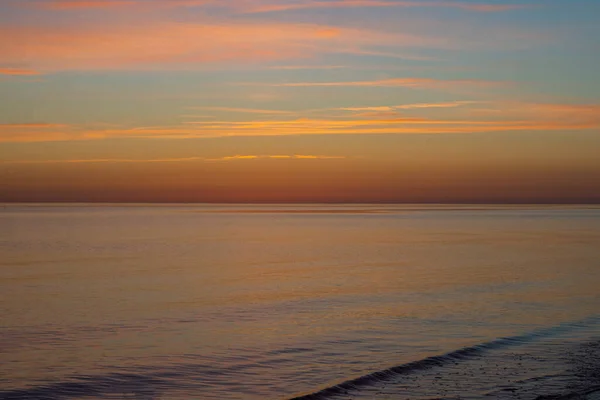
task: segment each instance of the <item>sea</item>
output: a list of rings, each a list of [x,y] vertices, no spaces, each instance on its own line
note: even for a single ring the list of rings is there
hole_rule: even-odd
[[[0,204],[0,399],[244,399],[251,400],[372,399],[593,399],[600,393],[600,206],[473,205],[185,204]]]

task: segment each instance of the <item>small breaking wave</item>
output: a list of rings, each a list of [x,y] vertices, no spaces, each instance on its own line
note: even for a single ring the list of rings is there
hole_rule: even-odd
[[[544,338],[549,338],[597,325],[600,321],[600,316],[594,316],[581,321],[566,323],[520,335],[496,339],[491,341],[459,349],[442,355],[429,357],[368,374],[327,387],[314,392],[294,397],[288,400],[321,400],[336,396],[343,395],[404,375],[412,374],[416,372],[459,363],[498,349],[528,344]]]
[[[44,383],[38,385],[0,391],[0,400],[60,400],[78,398],[102,398],[118,396],[132,396],[137,399],[153,399],[162,398],[170,392],[185,390],[192,398],[215,385],[221,384],[224,377],[231,382],[232,388],[240,398],[267,398],[250,387],[235,387],[235,372],[244,365],[230,366],[230,370],[194,363],[192,364],[176,364],[168,366],[140,367],[124,372],[112,372],[104,374],[71,376],[61,381]],[[532,343],[544,338],[551,338],[593,327],[600,322],[600,315],[581,321],[563,324],[516,336],[502,338],[460,349],[441,355],[426,358],[368,374],[310,393],[294,397],[289,400],[315,400],[326,399],[367,388],[390,379],[413,374],[419,371],[430,370],[443,366],[457,365],[498,349],[514,347]],[[251,364],[249,367],[273,368],[272,359],[268,365]],[[299,348],[287,350],[293,352],[305,352],[311,349]],[[120,367],[115,367],[113,371],[119,371]],[[592,386],[591,391],[598,389]]]

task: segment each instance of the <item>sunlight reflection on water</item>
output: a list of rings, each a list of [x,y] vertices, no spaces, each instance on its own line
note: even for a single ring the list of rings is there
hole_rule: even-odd
[[[10,205],[0,212],[0,285],[3,307],[1,386],[7,396],[25,388],[71,391],[88,390],[90,396],[105,397],[137,392],[141,398],[175,398],[197,393],[203,398],[284,398],[382,369],[504,337],[594,316],[600,308],[597,293],[599,277],[600,210],[594,207],[406,206],[289,206],[68,206]]]

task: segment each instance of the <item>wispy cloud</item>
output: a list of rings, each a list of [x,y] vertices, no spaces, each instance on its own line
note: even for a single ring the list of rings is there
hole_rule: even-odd
[[[379,51],[373,50],[362,49],[354,47],[343,47],[333,50],[337,53],[371,57],[373,56],[406,60],[419,61],[429,61],[437,59],[431,56],[425,56],[412,53],[402,52]],[[423,37],[419,39],[415,38],[414,43],[420,43],[428,47],[432,45],[435,47],[435,39]],[[436,43],[440,47],[445,47],[440,43]]]
[[[42,1],[37,3],[38,6],[48,9],[61,10],[85,9],[88,8],[110,8],[136,5],[140,5],[140,2],[133,0],[49,0],[47,1]]]
[[[510,82],[502,81],[479,80],[473,79],[449,80],[444,80],[429,78],[392,78],[366,81],[349,81],[327,82],[303,82],[285,83],[265,84],[269,86],[294,87],[433,87],[456,86],[496,86],[510,84]]]
[[[77,139],[73,134],[73,127],[67,124],[45,123],[5,123],[0,125],[0,142],[24,142],[47,141],[60,141]]]
[[[311,160],[334,159],[344,159],[348,157],[342,156],[337,156],[315,155],[305,155],[295,154],[293,155],[241,155],[229,156],[218,158],[206,159],[206,161],[227,161],[248,160],[267,159],[280,160],[284,159],[303,160]]]
[[[347,107],[337,108],[334,110],[351,111],[355,112],[372,111],[393,111],[395,107],[391,106],[366,106],[362,107]]]
[[[248,12],[260,13],[303,9],[320,8],[358,8],[383,7],[387,8],[396,7],[425,7],[448,8],[457,8],[471,11],[486,12],[497,12],[523,8],[523,5],[515,4],[508,4],[474,3],[451,1],[412,1],[359,0],[334,0],[332,1],[307,1],[283,4],[275,2],[255,2],[253,6],[250,6]]]
[[[340,65],[319,65],[319,56],[337,54],[370,57],[381,57],[420,61],[438,60],[437,56],[430,51],[426,54],[419,54],[426,49],[467,49],[512,46],[532,43],[531,30],[519,33],[515,30],[495,29],[493,34],[473,35],[471,31],[464,33],[464,27],[450,24],[444,30],[424,19],[423,24],[399,27],[358,25],[333,19],[330,25],[293,22],[287,19],[280,20],[275,16],[262,16],[260,22],[254,18],[235,16],[235,12],[277,7],[306,8],[374,6],[379,7],[419,7],[448,7],[488,10],[510,8],[506,5],[487,5],[456,2],[348,1],[314,1],[292,2],[221,0],[217,1],[185,0],[57,0],[53,1],[35,1],[22,3],[57,10],[114,9],[114,16],[101,11],[92,17],[54,20],[55,17],[42,18],[43,23],[35,24],[16,22],[0,26],[0,62],[4,65],[26,65],[41,71],[129,69],[142,70],[171,70],[192,69],[209,64],[230,64],[238,67],[250,64],[291,64],[268,67],[274,69],[339,69]],[[159,8],[178,7],[215,7],[228,9],[218,13],[219,18],[209,17],[212,12],[194,14],[194,18],[179,18],[175,12],[167,12]],[[131,8],[143,7],[143,14]]]
[[[34,70],[30,69],[14,68],[1,68],[0,66],[0,75],[19,76],[37,76],[42,74],[41,72]]]
[[[145,0],[38,0],[33,4],[38,7],[46,9],[67,11],[71,10],[92,9],[109,9],[116,8],[118,9],[129,6],[135,6],[149,8],[167,8],[190,7],[195,7],[211,5],[223,8],[234,8],[236,3],[241,4],[236,0]]]
[[[347,47],[347,43],[352,43],[357,50],[382,42],[414,43],[414,37],[405,38],[369,31],[312,24],[228,22],[185,23],[181,22],[150,21],[141,23],[127,24],[120,22],[108,22],[109,28],[105,25],[92,24],[85,26],[66,24],[62,26],[0,26],[0,63],[26,63],[42,70],[120,69],[127,68],[147,69],[156,68],[169,69],[196,66],[209,63],[252,63],[311,58],[316,55]],[[3,73],[20,74],[29,72],[22,70],[5,68]]]
[[[198,161],[205,160],[205,158],[197,157],[188,157],[186,158],[174,158],[152,159],[80,159],[68,159],[46,160],[16,160],[2,161],[3,164],[62,164],[64,163],[68,164],[91,163],[158,163],[177,162]]]
[[[219,111],[235,113],[263,114],[281,114],[283,115],[296,114],[296,112],[281,110],[256,109],[244,108],[227,107],[199,106],[193,106],[189,109],[209,110],[214,111]]]
[[[270,66],[266,69],[283,70],[328,70],[341,69],[348,68],[348,66],[332,65],[282,65],[280,66]]]
[[[168,163],[191,162],[216,162],[254,160],[262,159],[273,160],[318,160],[341,159],[345,159],[345,156],[310,155],[294,154],[292,155],[241,155],[227,156],[215,158],[199,157],[166,158],[148,159],[127,159],[113,158],[91,159],[66,159],[44,160],[0,160],[0,164],[85,164],[108,163]]]
[[[268,115],[250,113],[247,120],[199,120],[184,122],[178,125],[129,128],[111,127],[107,128],[79,127],[45,124],[24,124],[0,125],[0,142],[62,141],[67,140],[96,140],[127,137],[163,139],[250,136],[325,135],[356,134],[366,135],[377,134],[461,134],[495,132],[538,131],[578,131],[600,128],[600,105],[588,104],[561,104],[514,102],[458,102],[420,103],[395,106],[349,107],[328,110],[353,111],[357,114],[345,114],[315,118],[272,118]],[[434,109],[425,117],[420,113],[411,113],[429,107]],[[443,114],[432,111],[440,107],[447,109]],[[253,158],[258,156],[250,155],[245,157]]]
[[[471,104],[481,103],[482,102],[470,101],[454,101],[452,102],[428,103],[419,103],[399,105],[385,106],[376,106],[354,107],[347,107],[337,108],[338,110],[351,111],[383,111],[406,110],[416,109],[437,108],[454,108],[464,106]]]
[[[64,124],[42,123],[0,123],[0,129],[19,129],[42,128],[63,128],[68,126]]]
[[[559,120],[538,119],[524,120],[486,120],[464,119],[436,119],[409,117],[399,118],[399,116],[366,118],[357,116],[351,119],[299,119],[280,121],[267,120],[251,121],[231,121],[193,122],[178,126],[154,128],[126,129],[118,129],[86,132],[84,137],[88,139],[102,139],[116,137],[149,138],[195,138],[249,136],[327,135],[338,135],[406,134],[465,134],[495,132],[538,131],[559,131],[597,129],[600,127],[599,118]]]
[[[392,107],[395,109],[405,109],[403,110],[411,109],[434,108],[454,108],[472,104],[482,103],[478,101],[454,101],[452,102],[428,103],[418,103],[414,104],[398,105]]]
[[[307,9],[342,8],[396,8],[400,7],[421,8],[455,8],[472,11],[483,12],[498,12],[512,10],[527,7],[519,4],[471,3],[464,1],[426,1],[374,0],[306,0],[283,3],[276,0],[172,0],[165,1],[161,0],[42,0],[35,3],[38,7],[56,10],[72,10],[90,8],[120,8],[126,6],[135,6],[168,8],[210,6],[210,7],[227,8],[238,12],[251,13],[261,13]]]

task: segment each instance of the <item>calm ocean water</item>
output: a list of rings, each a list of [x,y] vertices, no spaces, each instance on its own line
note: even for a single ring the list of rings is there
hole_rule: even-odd
[[[0,399],[291,399],[385,399],[484,398],[535,399],[589,393],[600,388],[600,344],[600,207],[325,205],[159,205],[153,206],[7,205],[0,209],[0,304],[2,323],[0,338]]]

